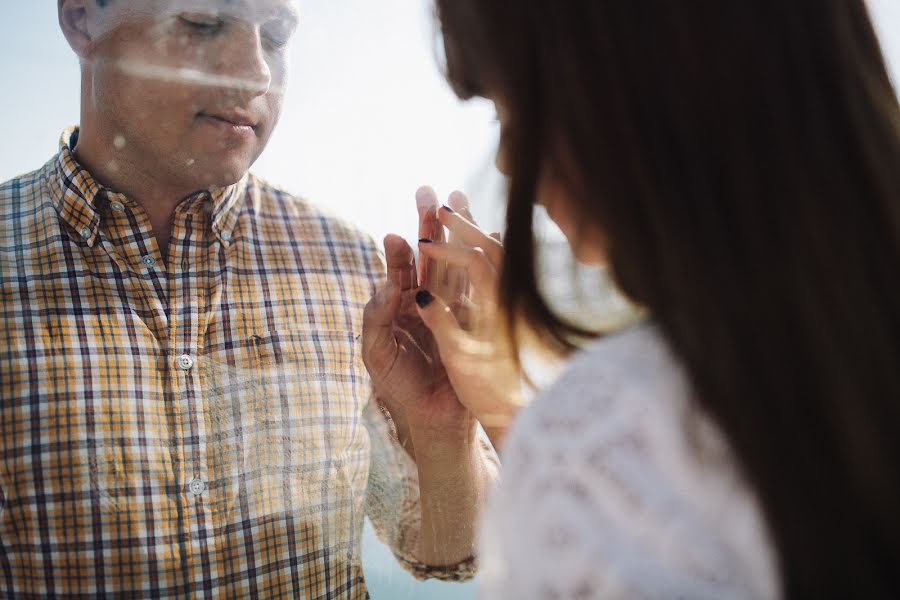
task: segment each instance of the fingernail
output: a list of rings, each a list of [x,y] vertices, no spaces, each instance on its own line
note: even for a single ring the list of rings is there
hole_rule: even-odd
[[[425,244],[429,244],[433,243],[431,239],[423,238],[418,240],[419,242],[420,243]]]
[[[419,307],[424,309],[433,302],[434,298],[432,294],[427,290],[420,290],[415,297],[416,302]]]
[[[451,208],[448,206],[444,205],[443,204],[441,208],[449,213],[453,214],[455,211]]]

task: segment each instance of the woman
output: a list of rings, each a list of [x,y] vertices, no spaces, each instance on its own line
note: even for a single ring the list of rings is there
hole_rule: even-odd
[[[502,127],[500,164],[510,177],[505,253],[457,212],[439,211],[440,220],[476,251],[437,243],[420,243],[423,255],[468,268],[488,307],[492,277],[499,277],[499,305],[515,333],[523,323],[564,351],[586,333],[555,315],[537,291],[532,226],[535,203],[544,204],[584,262],[609,264],[620,288],[650,316],[647,323],[589,343],[559,381],[520,414],[505,443],[503,480],[484,516],[482,580],[486,597],[882,598],[900,596],[900,178],[900,110],[862,0],[699,2],[588,0],[437,0],[452,85],[461,97],[484,96],[496,102]],[[477,385],[471,360],[464,371],[468,335],[425,289],[417,297],[461,402],[479,416],[510,413],[512,402]]]

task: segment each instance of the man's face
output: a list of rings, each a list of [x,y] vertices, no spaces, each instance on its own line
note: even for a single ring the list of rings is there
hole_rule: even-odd
[[[279,117],[288,70],[288,44],[297,24],[297,8],[292,0],[105,0],[106,7],[96,8],[91,24],[97,41],[86,58],[96,122],[113,143],[118,159],[162,177],[172,184],[196,189],[229,185],[242,177],[263,150]]]

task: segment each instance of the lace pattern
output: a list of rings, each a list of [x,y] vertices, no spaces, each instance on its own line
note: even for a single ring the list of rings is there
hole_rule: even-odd
[[[481,598],[686,598],[735,599],[779,597],[774,558],[759,508],[733,464],[727,444],[713,423],[690,404],[689,383],[653,325],[643,325],[599,341],[575,358],[568,371],[521,414],[509,435],[504,454],[503,480],[489,501],[481,529]]]

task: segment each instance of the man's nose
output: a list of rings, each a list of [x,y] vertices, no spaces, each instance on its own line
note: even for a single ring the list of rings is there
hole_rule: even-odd
[[[222,58],[223,69],[227,72],[232,83],[230,91],[242,96],[253,97],[264,95],[268,92],[272,83],[272,74],[267,59],[261,32],[259,27],[251,24],[242,24],[234,34],[238,37]]]

